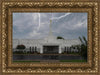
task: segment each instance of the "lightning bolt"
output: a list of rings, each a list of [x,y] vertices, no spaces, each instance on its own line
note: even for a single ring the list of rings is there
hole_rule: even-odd
[[[37,28],[37,32],[39,30],[40,26],[41,22],[40,24],[41,20],[40,13],[38,13],[39,23],[38,27]]]
[[[71,14],[72,13],[67,13],[59,17],[53,17],[53,13],[51,13],[51,20],[58,20],[63,18]],[[39,20],[39,24],[37,28],[37,31],[40,29],[41,19],[40,13],[38,13]]]
[[[54,17],[50,18],[53,20],[57,20],[62,19],[62,18],[67,16],[71,14],[72,13],[66,13],[66,14],[59,17]]]

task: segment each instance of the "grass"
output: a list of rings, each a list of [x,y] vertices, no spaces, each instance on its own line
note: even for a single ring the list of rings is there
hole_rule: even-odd
[[[16,60],[18,61],[12,61],[15,62],[41,62],[39,61],[22,61]]]
[[[60,62],[88,62],[85,60],[60,60]]]
[[[60,60],[60,62],[88,62],[85,60]],[[21,63],[26,62],[41,62],[39,61],[22,61],[16,60],[18,61],[12,61],[15,62],[23,62]]]

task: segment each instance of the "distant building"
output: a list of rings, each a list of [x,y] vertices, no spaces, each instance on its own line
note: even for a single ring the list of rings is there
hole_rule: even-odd
[[[51,26],[51,22],[50,20],[49,31],[49,35],[43,39],[13,39],[13,49],[15,52],[17,45],[22,44],[26,46],[26,49],[24,49],[28,51],[29,50],[36,50],[41,53],[61,53],[65,50],[69,50],[67,49],[73,45],[80,45],[81,43],[79,39],[57,39],[57,37],[52,34]]]

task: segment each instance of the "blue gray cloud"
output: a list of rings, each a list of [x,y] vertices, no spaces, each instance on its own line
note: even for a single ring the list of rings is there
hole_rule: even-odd
[[[52,31],[55,36],[61,36],[65,38],[66,39],[76,39],[80,36],[84,36],[87,37],[87,13],[13,13],[13,39],[41,39],[47,36],[49,32],[49,29],[50,19],[52,19]]]

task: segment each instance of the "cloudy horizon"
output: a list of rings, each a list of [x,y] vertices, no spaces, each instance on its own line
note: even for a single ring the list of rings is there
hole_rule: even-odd
[[[49,32],[49,30],[50,18],[52,21],[51,28],[52,26],[52,32],[54,36],[60,36],[66,39],[78,39],[79,35],[80,37],[85,36],[87,39],[87,15],[89,14],[85,13],[13,13],[13,39],[41,39],[47,36]]]

